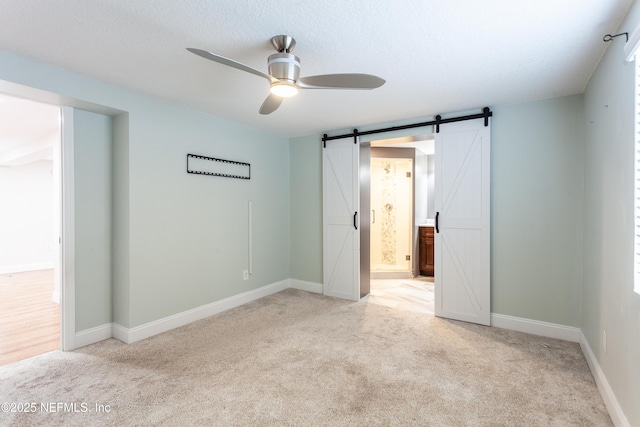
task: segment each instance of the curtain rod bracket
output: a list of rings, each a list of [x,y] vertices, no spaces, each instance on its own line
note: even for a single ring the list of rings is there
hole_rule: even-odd
[[[628,42],[629,37],[628,32],[625,32],[614,35],[608,34],[607,34],[603,37],[603,41],[605,42],[609,42],[613,40],[615,38],[624,35],[626,36],[626,42]]]

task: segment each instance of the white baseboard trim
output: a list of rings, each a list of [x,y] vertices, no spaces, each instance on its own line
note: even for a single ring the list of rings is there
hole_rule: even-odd
[[[323,294],[323,284],[319,283],[304,281],[296,279],[290,279],[290,288],[296,289],[309,292]]]
[[[75,338],[75,348],[80,348],[92,344],[99,342],[112,337],[112,323],[102,325],[81,331],[76,333]]]
[[[126,343],[128,338],[128,328],[116,323],[113,323],[112,326],[111,337]]]
[[[47,263],[41,263],[20,265],[0,266],[0,274],[18,273],[21,272],[33,271],[49,269],[54,269],[54,262],[49,262]]]
[[[579,328],[529,319],[521,318],[494,313],[491,313],[491,326],[499,328],[512,330],[546,337],[559,339],[572,342],[579,342],[581,332]]]
[[[290,287],[290,280],[286,279],[257,289],[240,294],[212,303],[208,304],[180,313],[128,329],[120,325],[113,327],[113,337],[128,344],[136,342],[150,337],[185,325],[242,305],[281,291]]]
[[[586,338],[582,332],[580,332],[580,338],[579,342],[593,376],[613,423],[617,427],[630,427],[629,421],[627,419],[601,368],[595,355]]]

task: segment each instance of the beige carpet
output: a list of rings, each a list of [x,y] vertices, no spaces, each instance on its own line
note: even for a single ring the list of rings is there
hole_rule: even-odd
[[[122,425],[311,426],[390,426],[394,425],[447,426],[602,426],[612,425],[578,344],[436,318],[431,315],[362,301],[354,303],[289,289],[247,305],[128,346],[112,339],[70,353],[54,352],[0,367],[0,402],[37,403],[36,413],[0,413],[0,425]],[[76,412],[68,412],[74,407],[54,406],[59,412],[43,413],[39,402],[76,404]],[[96,413],[96,403],[106,410]]]

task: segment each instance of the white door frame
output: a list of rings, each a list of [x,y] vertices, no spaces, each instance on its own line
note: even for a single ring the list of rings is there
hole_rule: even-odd
[[[75,219],[74,174],[74,155],[73,108],[62,106],[61,111],[62,183],[62,201],[61,252],[62,256],[61,287],[61,323],[60,334],[62,351],[67,351],[75,349],[75,252]]]

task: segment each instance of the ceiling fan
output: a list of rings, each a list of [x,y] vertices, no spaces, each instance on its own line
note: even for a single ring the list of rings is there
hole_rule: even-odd
[[[304,77],[300,78],[300,59],[291,53],[296,44],[293,37],[285,35],[279,35],[272,38],[271,43],[278,52],[268,57],[268,74],[236,61],[201,49],[187,48],[187,50],[206,59],[263,77],[270,82],[270,93],[260,108],[259,113],[265,115],[272,113],[279,107],[282,102],[283,98],[296,95],[299,89],[356,89],[365,90],[378,88],[384,84],[385,80],[377,76],[366,74],[329,74]]]

